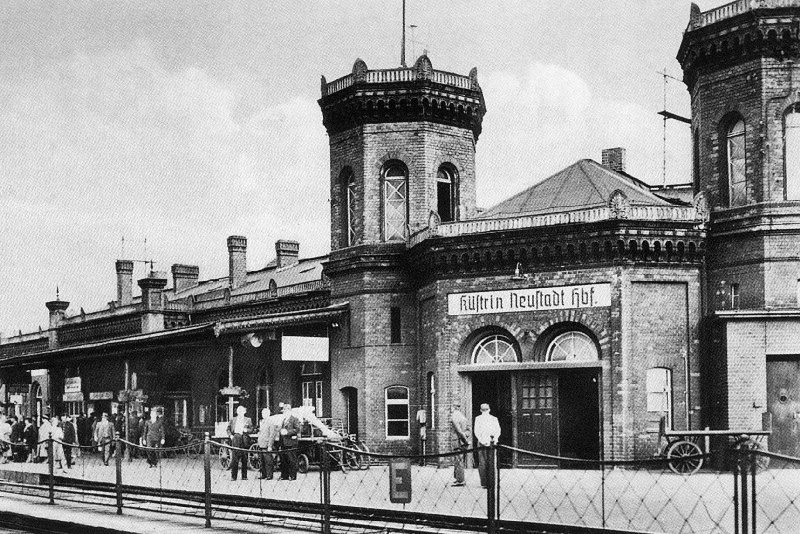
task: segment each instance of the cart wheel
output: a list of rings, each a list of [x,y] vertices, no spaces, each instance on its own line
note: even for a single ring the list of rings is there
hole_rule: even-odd
[[[261,469],[261,454],[260,449],[257,444],[253,444],[249,449],[248,456],[248,461],[250,468],[257,471]]]
[[[356,447],[365,454],[360,454],[360,469],[369,469],[371,462],[371,458],[369,454],[370,453],[369,449],[365,443],[358,441],[356,443]]]
[[[673,443],[669,448],[667,452],[667,456],[669,460],[668,466],[675,474],[690,475],[698,471],[701,467],[703,463],[703,458],[698,456],[703,454],[701,450],[696,443],[684,440]]]
[[[221,466],[224,470],[229,470],[231,462],[231,457],[230,450],[225,447],[220,447],[218,452],[218,456],[219,462]]]
[[[203,442],[198,440],[193,440],[195,441],[190,442],[185,451],[187,456],[191,459],[195,459],[203,453]]]
[[[298,464],[298,473],[304,474],[308,472],[309,468],[309,459],[306,454],[300,453],[297,458]]]
[[[766,470],[770,463],[770,458],[762,454],[757,454],[760,452],[766,452],[762,443],[751,438],[740,438],[735,442],[734,447],[739,450],[754,451],[756,454],[749,455],[755,462],[756,471],[759,472]]]
[[[357,470],[361,469],[361,460],[362,456],[359,452],[343,451],[344,462],[347,467],[352,470]]]

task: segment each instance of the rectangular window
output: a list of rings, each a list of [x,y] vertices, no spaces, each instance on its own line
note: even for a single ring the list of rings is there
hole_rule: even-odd
[[[401,343],[401,309],[398,307],[392,307],[390,311],[391,342],[392,343]]]
[[[740,309],[740,288],[738,283],[731,283],[731,309]]]
[[[173,405],[173,421],[176,427],[181,428],[186,428],[189,426],[188,415],[188,399],[184,398],[175,398],[172,403]]]
[[[313,406],[315,409],[315,413],[318,417],[322,416],[323,405],[322,398],[322,381],[318,380],[314,380],[310,381],[306,381],[302,382],[302,392],[303,406]]]
[[[409,438],[409,393],[408,388],[401,386],[394,386],[385,389],[385,426],[387,439],[405,439]]]
[[[659,413],[665,417],[665,425],[667,429],[672,429],[672,389],[671,370],[664,368],[653,368],[647,370],[646,384],[647,392],[647,411],[653,413]]]

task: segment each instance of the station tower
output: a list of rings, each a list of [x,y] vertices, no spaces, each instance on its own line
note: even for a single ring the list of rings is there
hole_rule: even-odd
[[[426,54],[421,56],[411,68],[372,70],[359,58],[350,73],[329,83],[322,77],[320,105],[330,145],[331,253],[324,270],[331,283],[332,303],[349,302],[349,324],[343,325],[331,339],[331,372],[333,412],[347,413],[348,427],[372,442],[386,444],[386,435],[374,431],[393,417],[384,413],[385,400],[393,396],[400,407],[405,394],[409,409],[421,404],[417,387],[417,296],[406,267],[408,246],[416,232],[433,224],[467,219],[475,216],[475,147],[480,134],[485,107],[475,68],[466,76],[435,70]],[[408,440],[397,440],[398,447],[408,446]]]
[[[739,0],[703,13],[694,3],[678,56],[691,98],[695,199],[709,208],[706,299],[707,322],[706,353],[707,375],[714,384],[707,389],[710,412],[718,415],[709,424],[731,427],[760,426],[762,413],[771,413],[775,419],[793,394],[800,403],[800,309],[800,80],[800,0]],[[771,449],[781,439],[778,431],[778,438],[771,440]],[[795,393],[783,395],[787,388]]]

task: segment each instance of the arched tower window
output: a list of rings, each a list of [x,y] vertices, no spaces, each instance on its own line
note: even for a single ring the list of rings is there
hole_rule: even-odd
[[[356,242],[356,206],[356,183],[354,174],[350,168],[346,168],[342,173],[342,178],[341,182],[344,190],[344,197],[345,203],[343,211],[343,229],[345,240],[345,246],[353,246]]]
[[[796,104],[789,109],[785,117],[784,128],[785,158],[784,162],[785,168],[785,192],[787,200],[800,200],[800,105]]]
[[[398,163],[390,163],[384,170],[384,241],[404,240],[406,236],[406,227],[408,219],[408,199],[407,176],[405,168]]]
[[[437,212],[442,222],[450,222],[456,220],[456,211],[457,201],[456,197],[457,185],[457,174],[454,168],[448,165],[442,165],[437,172]]]
[[[747,203],[745,127],[744,121],[740,118],[728,129],[726,138],[727,168],[729,203],[729,207],[741,206]]]

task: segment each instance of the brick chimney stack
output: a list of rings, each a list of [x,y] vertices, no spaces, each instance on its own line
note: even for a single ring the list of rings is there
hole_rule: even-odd
[[[116,263],[117,285],[117,302],[119,306],[126,306],[132,303],[133,272],[134,268],[133,261],[129,260],[117,260]]]
[[[603,165],[617,172],[624,173],[626,172],[626,149],[621,147],[616,147],[602,150],[602,165]]]
[[[229,255],[229,283],[231,291],[246,284],[247,270],[246,257],[247,241],[246,237],[240,236],[231,236],[227,238],[227,243]]]
[[[275,242],[276,256],[276,267],[279,268],[295,264],[299,262],[299,242],[288,240],[279,240]]]
[[[141,289],[142,315],[142,323],[141,332],[145,333],[164,330],[164,310],[162,294],[167,284],[167,277],[165,272],[150,271],[147,277],[139,280],[138,284]]]
[[[173,288],[176,293],[197,286],[199,278],[199,267],[197,266],[180,264],[173,264],[171,269],[173,280]]]

